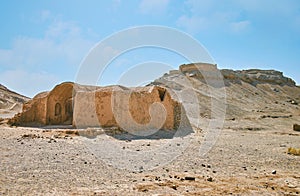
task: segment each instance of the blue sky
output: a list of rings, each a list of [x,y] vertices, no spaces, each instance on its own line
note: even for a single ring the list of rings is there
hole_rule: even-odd
[[[0,39],[0,83],[24,95],[32,96],[41,91],[50,90],[54,85],[64,81],[74,81],[81,62],[88,52],[95,44],[114,33],[127,28],[143,25],[158,25],[172,27],[189,34],[199,41],[210,53],[220,68],[241,69],[253,68],[272,69],[283,71],[285,75],[291,77],[300,85],[300,0],[266,0],[262,1],[256,0],[226,0],[222,1],[212,0],[188,0],[184,1],[174,0],[143,0],[139,1],[133,0],[127,1],[117,0],[109,1],[87,0],[83,1],[75,0],[46,0],[42,1],[34,0],[23,1],[9,0],[1,2],[0,13],[1,34]],[[167,63],[175,69],[182,63],[187,63],[185,59],[171,52],[148,48],[140,51],[133,51],[123,55],[99,82],[100,85],[112,84],[117,82],[121,74],[135,64],[150,61],[155,61]]]

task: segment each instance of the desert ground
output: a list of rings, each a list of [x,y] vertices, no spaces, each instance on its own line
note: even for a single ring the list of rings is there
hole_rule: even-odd
[[[256,130],[241,129],[235,128],[240,124],[250,123],[249,119],[236,122],[226,122],[226,127],[221,132],[213,148],[204,156],[198,156],[199,145],[195,141],[191,142],[181,155],[171,162],[150,170],[131,171],[126,169],[121,169],[104,162],[88,148],[84,141],[86,138],[76,135],[76,130],[57,128],[29,128],[1,126],[0,131],[1,149],[0,153],[1,161],[0,189],[2,195],[34,195],[38,194],[47,195],[221,195],[300,195],[300,157],[288,154],[287,151],[288,147],[297,147],[300,143],[300,133],[293,131],[290,126],[270,127],[270,129]],[[149,148],[155,148],[167,139],[149,140],[145,139],[135,140],[118,140],[112,136],[107,138],[119,143],[120,149],[124,147],[129,150],[147,152]],[[273,124],[289,124],[297,119],[284,119],[260,120]],[[198,137],[201,142],[201,130],[199,134],[193,133],[188,137]]]

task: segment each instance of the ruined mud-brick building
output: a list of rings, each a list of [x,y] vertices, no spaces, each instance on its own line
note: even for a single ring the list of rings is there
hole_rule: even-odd
[[[44,92],[37,95],[28,102],[23,105],[23,111],[10,120],[11,124],[27,126],[62,125],[72,125],[75,127],[121,127],[142,129],[145,124],[149,128],[162,129],[175,129],[179,126],[181,115],[181,104],[172,98],[170,93],[166,88],[159,86],[152,86],[132,88],[128,88],[120,86],[115,86],[101,87],[80,85],[69,82],[65,82],[56,86],[49,92]]]

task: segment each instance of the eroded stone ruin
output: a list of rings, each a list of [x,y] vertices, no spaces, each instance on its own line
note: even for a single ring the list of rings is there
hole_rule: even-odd
[[[158,129],[173,130],[178,128],[180,121],[182,108],[180,103],[172,98],[169,92],[166,88],[159,86],[150,86],[144,87],[128,88],[121,86],[115,86],[101,87],[80,85],[70,82],[66,82],[56,86],[49,92],[44,92],[37,95],[32,99],[23,105],[23,110],[8,122],[13,125],[32,126],[59,125],[72,125],[75,127],[108,127],[131,128],[142,129],[145,124],[149,128]]]

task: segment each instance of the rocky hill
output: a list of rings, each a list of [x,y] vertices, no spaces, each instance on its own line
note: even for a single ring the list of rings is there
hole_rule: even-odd
[[[6,87],[0,84],[0,118],[9,118],[13,116],[17,113],[21,111],[23,103],[29,100],[29,98],[25,96],[19,94],[10,90]]]
[[[151,85],[162,85],[171,89],[183,103],[193,124],[202,127],[207,121],[215,116],[214,112],[219,113],[225,113],[225,120],[235,122],[244,121],[238,125],[244,124],[244,127],[238,127],[248,129],[250,125],[256,124],[255,129],[263,129],[269,125],[271,119],[280,118],[284,118],[286,123],[294,123],[293,117],[300,117],[300,88],[292,79],[284,76],[282,72],[271,70],[262,70],[254,69],[237,71],[225,69],[219,71],[215,65],[200,63],[195,64],[181,65],[178,70],[172,70],[150,84]],[[212,109],[213,100],[218,100],[226,105],[221,110]],[[215,78],[219,74],[220,78]],[[214,86],[214,84],[219,84],[219,86]],[[232,122],[230,126],[235,126]],[[203,72],[206,76],[204,78]]]

